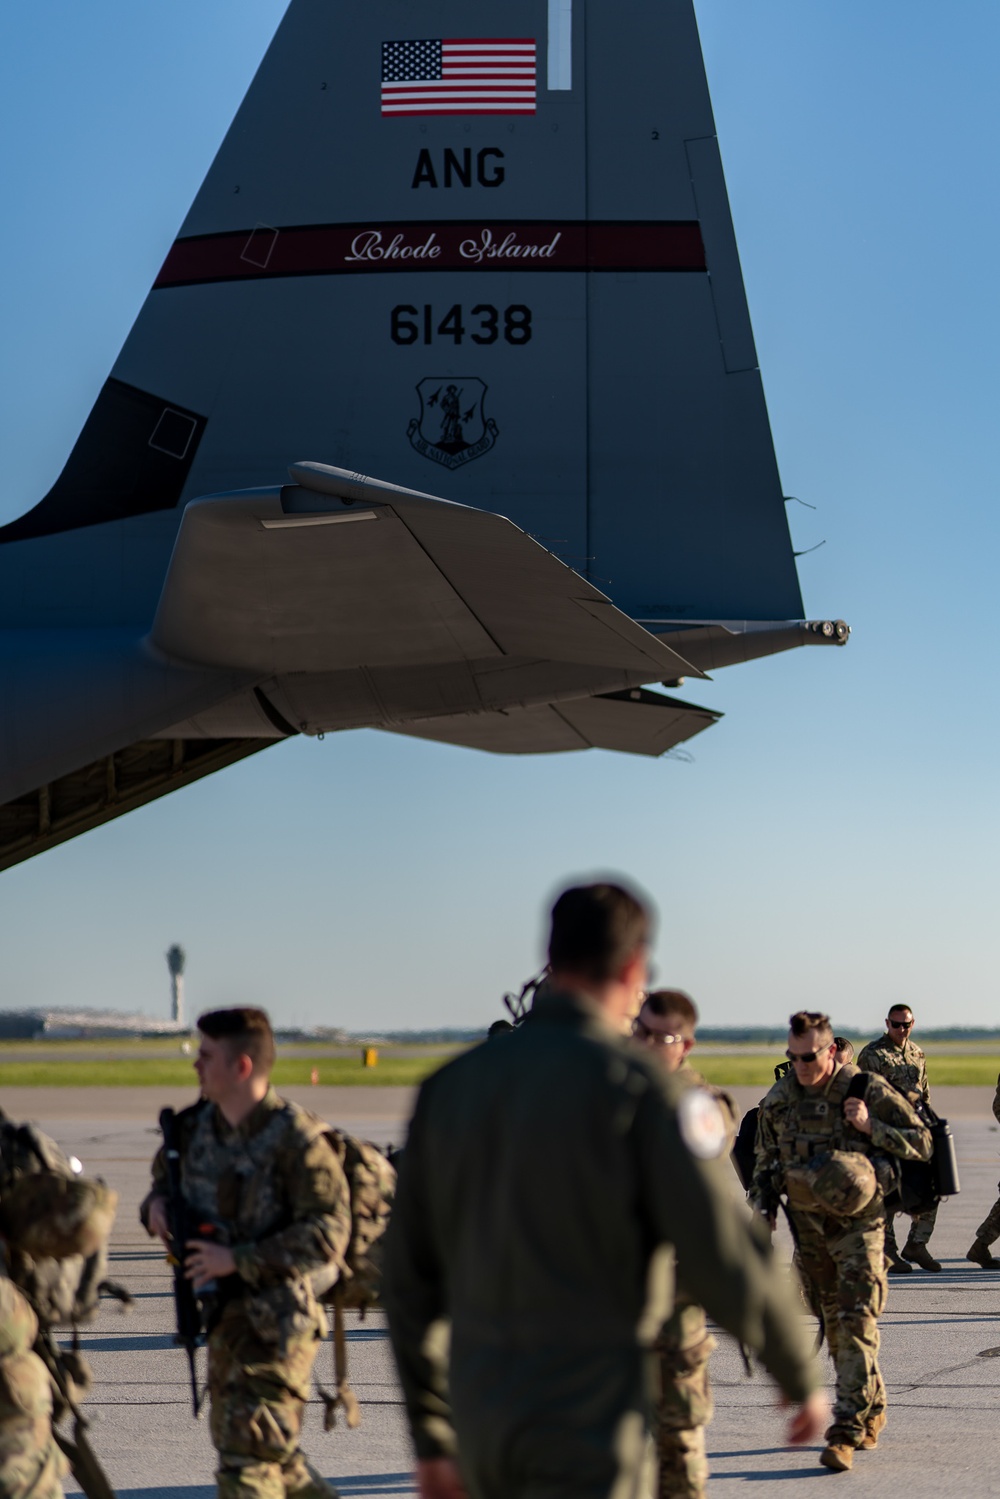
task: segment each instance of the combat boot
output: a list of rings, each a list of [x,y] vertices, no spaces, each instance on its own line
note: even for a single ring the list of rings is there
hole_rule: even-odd
[[[886,1414],[883,1409],[865,1419],[865,1433],[858,1445],[860,1450],[873,1450],[877,1445],[879,1435],[884,1428],[887,1420]]]
[[[977,1237],[966,1255],[966,1259],[985,1269],[1000,1270],[1000,1260],[991,1254],[990,1246],[983,1238]]]
[[[925,1244],[916,1244],[908,1241],[902,1251],[902,1258],[913,1263],[920,1265],[924,1270],[937,1273],[943,1269],[940,1262],[934,1259]]]
[[[908,1274],[913,1273],[912,1266],[902,1259],[896,1246],[887,1240],[885,1246],[885,1257],[887,1274]]]
[[[832,1443],[824,1448],[819,1458],[820,1464],[836,1472],[850,1471],[852,1467],[854,1450],[851,1446],[841,1443]]]

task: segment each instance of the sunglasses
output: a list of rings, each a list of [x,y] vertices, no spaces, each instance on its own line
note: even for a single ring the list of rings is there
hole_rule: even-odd
[[[667,1033],[662,1033],[651,1030],[637,1019],[633,1022],[632,1033],[635,1038],[659,1046],[664,1046],[684,1041],[684,1036]]]
[[[814,1051],[803,1053],[794,1053],[787,1048],[785,1054],[788,1059],[793,1062],[799,1062],[810,1064],[814,1062],[830,1048],[823,1048],[819,1051]]]
[[[914,1022],[894,1022],[889,1019],[888,1024],[889,1028],[907,1030],[913,1027]]]

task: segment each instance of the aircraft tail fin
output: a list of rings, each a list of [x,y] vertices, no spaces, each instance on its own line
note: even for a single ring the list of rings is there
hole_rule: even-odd
[[[199,495],[277,484],[299,452],[320,452],[345,469],[384,472],[400,483],[507,516],[607,592],[633,618],[781,620],[801,617],[802,606],[691,0],[622,7],[620,0],[506,0],[501,21],[453,0],[432,0],[421,14],[422,39],[401,0],[293,0],[56,486],[34,509],[0,531],[0,543],[167,510]]]

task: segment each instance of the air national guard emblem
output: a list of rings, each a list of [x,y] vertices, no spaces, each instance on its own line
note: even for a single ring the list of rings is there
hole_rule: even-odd
[[[452,470],[486,453],[495,443],[498,433],[495,421],[484,417],[483,409],[487,385],[477,377],[425,377],[416,387],[421,407],[420,416],[411,420],[408,429],[408,437],[413,447],[423,456]]]

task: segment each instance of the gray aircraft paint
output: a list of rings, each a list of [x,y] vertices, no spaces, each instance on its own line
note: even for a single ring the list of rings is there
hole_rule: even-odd
[[[0,676],[10,705],[0,740],[0,798],[11,804],[130,746],[159,738],[253,740],[367,724],[511,752],[594,744],[657,754],[718,716],[663,699],[662,729],[626,730],[641,715],[627,691],[716,663],[828,638],[806,628],[691,1],[505,0],[503,5],[442,0],[293,0],[63,473],[50,494],[0,532]],[[323,610],[322,567],[342,565],[347,529],[318,538],[311,613],[299,619],[300,656],[173,654],[150,628],[169,597],[187,596],[178,527],[188,502],[261,489],[282,497],[289,465],[302,458],[365,474],[513,521],[504,545],[517,551],[516,526],[590,582],[573,585],[615,639],[649,621],[647,665],[553,646],[522,637],[503,677],[463,638],[450,661],[415,631],[406,676],[381,632],[343,628],[342,612]],[[446,83],[413,86],[397,76],[416,58],[478,70],[471,99],[452,109]],[[506,573],[505,632],[531,609],[541,574],[523,547]],[[259,529],[267,588],[296,591],[277,533]],[[239,590],[241,543],[225,524],[226,543],[210,558],[226,597]],[[610,694],[603,707],[541,726],[546,704]],[[318,668],[313,634],[329,642],[332,617],[340,621],[339,676]],[[375,599],[403,586],[389,557],[366,561]],[[247,598],[246,629],[266,633],[270,619]],[[399,113],[401,96],[430,92],[419,113]],[[468,523],[488,552],[495,531]],[[641,698],[643,722],[661,710]],[[462,592],[445,576],[454,610]]]

